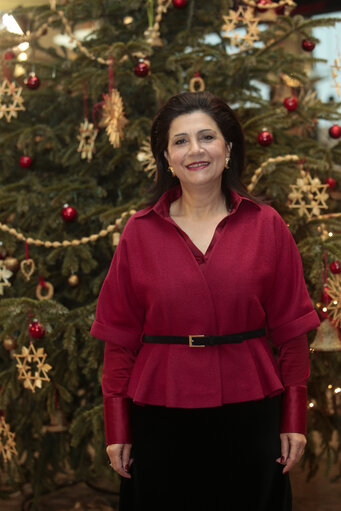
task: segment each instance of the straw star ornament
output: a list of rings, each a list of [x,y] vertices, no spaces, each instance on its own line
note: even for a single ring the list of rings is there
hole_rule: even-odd
[[[16,445],[14,440],[15,434],[10,431],[9,425],[5,421],[5,419],[2,415],[0,418],[0,453],[5,463],[11,461],[13,455],[17,455]]]
[[[328,294],[332,300],[328,305],[328,312],[331,316],[333,320],[335,320],[339,325],[341,322],[341,274],[335,274],[327,279],[328,289]]]
[[[229,16],[222,15],[225,23],[222,27],[224,37],[230,38],[232,44],[239,47],[242,50],[252,47],[255,41],[259,40],[260,31],[258,27],[259,20],[254,17],[254,9],[248,6],[245,10],[243,7],[239,7],[236,11],[229,10]],[[234,31],[241,25],[245,25],[246,30],[246,34],[242,35]]]
[[[45,362],[47,355],[42,348],[35,349],[33,343],[30,343],[29,348],[24,346],[20,355],[18,354],[13,354],[17,361],[17,366],[19,374],[18,378],[22,380],[25,388],[29,389],[34,393],[36,388],[42,388],[42,381],[51,381],[46,372],[53,368]]]
[[[142,143],[139,153],[137,155],[137,160],[141,163],[144,168],[144,171],[147,173],[148,177],[152,177],[152,176],[156,177],[156,163],[150,147],[150,137]]]
[[[288,196],[291,203],[289,203],[289,208],[298,208],[299,217],[305,215],[310,219],[314,216],[320,215],[321,209],[328,209],[326,201],[329,197],[327,190],[330,185],[322,185],[322,184],[318,177],[312,178],[310,173],[301,170],[301,178],[296,179],[296,185],[290,185],[291,191]]]
[[[123,128],[128,122],[124,114],[123,102],[118,90],[112,88],[112,91],[108,94],[103,95],[104,100],[102,110],[102,116],[100,126],[106,128],[106,132],[109,138],[110,143],[116,148],[120,147],[121,143],[121,139],[123,139]]]
[[[3,288],[11,286],[11,284],[8,280],[13,274],[13,272],[12,272],[6,268],[4,261],[0,261],[0,295],[4,295],[4,291]]]
[[[21,95],[22,91],[22,87],[16,87],[14,83],[9,81],[10,80],[4,79],[0,87],[0,119],[5,117],[7,122],[10,122],[12,118],[17,118],[17,112],[25,110],[23,103],[24,101]]]
[[[339,78],[341,69],[341,58],[339,54],[338,57],[334,60],[334,64],[331,65],[332,86],[336,89],[337,96],[341,98],[341,87]]]
[[[84,119],[84,122],[81,123],[80,128],[79,134],[77,138],[80,142],[77,150],[81,153],[81,158],[91,161],[94,152],[96,152],[95,145],[95,140],[99,131],[95,129],[94,124],[89,123],[88,119]]]

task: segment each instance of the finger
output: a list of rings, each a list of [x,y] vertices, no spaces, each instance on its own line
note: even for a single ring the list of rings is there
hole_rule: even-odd
[[[130,474],[127,473],[124,469],[122,462],[122,457],[124,445],[120,445],[112,451],[110,453],[110,459],[112,467],[117,473],[123,477],[127,478],[131,478]]]
[[[303,446],[301,442],[293,441],[290,446],[290,452],[286,465],[283,470],[283,473],[289,472],[293,467],[296,463],[298,463],[302,455],[303,451]]]
[[[287,459],[289,456],[290,449],[289,438],[287,435],[281,435],[281,458],[280,462],[282,463],[286,463]]]
[[[130,444],[125,444],[123,448],[122,459],[122,464],[123,468],[127,473],[129,470],[130,464],[129,466],[130,454],[132,445]]]

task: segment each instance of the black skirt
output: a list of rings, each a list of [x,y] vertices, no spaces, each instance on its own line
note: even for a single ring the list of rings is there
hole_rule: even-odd
[[[183,409],[149,405],[141,406],[132,403],[131,414],[133,437],[131,479],[121,478],[119,511],[288,511],[292,511],[292,499],[289,473],[282,474],[283,466],[274,461],[281,456],[279,428],[281,395],[256,401],[228,404],[219,407],[198,409]]]

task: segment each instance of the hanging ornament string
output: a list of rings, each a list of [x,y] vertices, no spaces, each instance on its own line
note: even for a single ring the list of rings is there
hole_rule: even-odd
[[[58,14],[64,26],[65,30],[69,36],[72,42],[76,44],[79,50],[87,57],[92,60],[104,65],[110,65],[110,59],[106,60],[100,57],[97,57],[92,53],[84,46],[82,44],[73,34],[72,29],[69,23],[62,10],[58,10],[56,4],[56,0],[50,0],[50,9]]]
[[[95,140],[97,136],[98,132],[93,123],[89,123],[88,116],[88,99],[87,86],[84,80],[83,89],[83,99],[84,121],[80,124],[79,133],[77,137],[79,141],[79,145],[77,151],[81,153],[81,159],[87,159],[88,162],[92,160],[93,155],[96,151],[95,144]]]
[[[34,239],[30,237],[26,238],[23,234],[5,224],[0,224],[0,230],[8,233],[21,241],[25,241],[25,249],[27,246],[27,255],[28,253],[28,245],[42,246],[46,248],[53,248],[75,246],[79,246],[79,245],[97,241],[99,238],[104,237],[113,232],[119,234],[123,227],[123,221],[125,222],[131,216],[136,213],[136,209],[131,209],[128,211],[123,211],[120,216],[115,220],[115,224],[110,224],[106,229],[102,229],[98,234],[94,234],[87,237],[82,237],[81,239],[65,240],[63,242],[55,241],[45,241],[38,239]]]
[[[269,158],[258,167],[255,171],[251,179],[251,183],[247,186],[248,191],[252,191],[255,187],[260,178],[261,178],[265,168],[269,165],[273,163],[287,162],[290,161],[296,162],[300,160],[299,156],[295,155],[287,155],[285,156],[278,156],[273,158]]]
[[[47,248],[53,248],[75,246],[92,242],[97,241],[100,237],[104,237],[115,230],[116,226],[115,224],[109,225],[106,229],[102,229],[98,234],[94,234],[87,237],[82,237],[81,239],[65,240],[63,242],[55,241],[45,241],[38,239],[34,239],[30,237],[26,237],[21,233],[5,224],[0,223],[0,231],[7,232],[12,235],[20,241],[24,241],[28,244],[39,246],[43,246]]]
[[[29,256],[29,251],[28,242],[29,241],[25,240],[25,258],[20,264],[20,269],[21,271],[24,275],[27,281],[29,281],[35,269],[35,264],[33,260]]]

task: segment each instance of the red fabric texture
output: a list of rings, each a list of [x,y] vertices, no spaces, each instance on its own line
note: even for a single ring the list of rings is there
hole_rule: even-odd
[[[293,427],[303,433],[307,405],[292,397],[296,385],[304,386],[309,375],[309,352],[305,333],[319,326],[320,321],[311,301],[304,280],[301,258],[292,235],[280,215],[270,205],[259,205],[231,190],[232,210],[218,225],[207,252],[203,255],[169,215],[169,204],[181,195],[181,187],[177,186],[166,192],[155,205],[135,213],[127,222],[100,293],[95,320],[91,330],[92,335],[107,342],[103,375],[103,393],[109,418],[114,405],[109,405],[110,399],[115,399],[118,413],[124,409],[117,401],[129,397],[138,404],[151,404],[185,408],[210,407],[228,403],[260,399],[287,391],[286,387],[290,385],[290,398],[284,399],[283,416],[282,428]],[[188,335],[192,334],[219,335],[245,331],[266,327],[267,336],[243,341],[239,344],[193,348],[181,345],[143,344],[142,335]],[[119,434],[108,435],[110,442],[131,439],[118,425]],[[277,363],[268,342],[279,350]],[[300,403],[300,410],[289,410]]]

